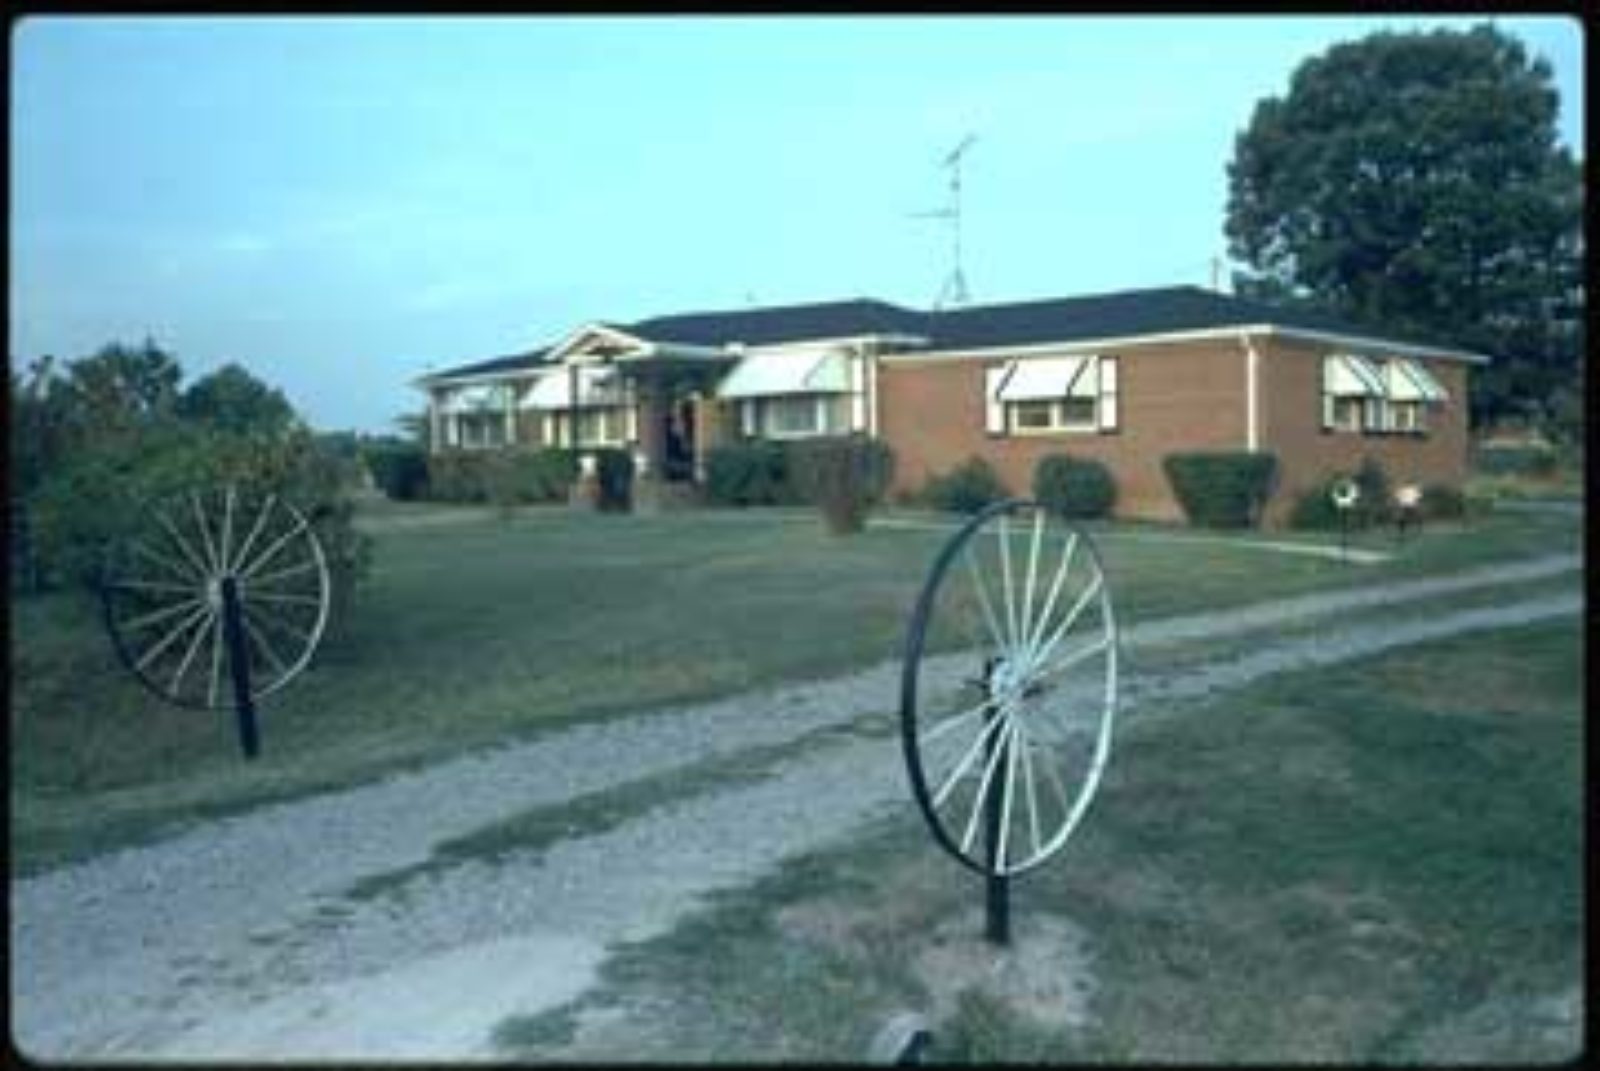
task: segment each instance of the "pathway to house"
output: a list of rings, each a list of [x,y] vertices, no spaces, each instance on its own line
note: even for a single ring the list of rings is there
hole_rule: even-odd
[[[788,856],[838,842],[884,808],[908,806],[897,742],[892,736],[898,664],[885,664],[842,678],[589,725],[348,790],[259,809],[13,884],[12,983],[14,1038],[37,1060],[488,1060],[495,1023],[572,1000],[593,984],[609,943],[661,934],[711,890],[749,883]],[[1131,723],[1163,716],[1173,703],[1265,677],[1437,638],[1573,614],[1582,608],[1579,556],[1563,554],[1433,579],[1275,601],[1219,613],[1166,619],[1126,629],[1125,712]],[[418,870],[439,843],[536,808],[580,807],[587,794],[654,779],[662,800],[625,820],[502,858],[467,858]],[[756,753],[776,756],[760,777],[684,779],[685,770]],[[1187,644],[1230,652],[1219,659],[1170,660],[1164,672],[1137,668]],[[937,676],[952,687],[971,670],[970,657],[946,656]],[[1430,609],[1434,600],[1475,593],[1490,603]]]

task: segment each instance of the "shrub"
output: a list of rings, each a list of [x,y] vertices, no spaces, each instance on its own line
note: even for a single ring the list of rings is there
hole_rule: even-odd
[[[1094,459],[1075,458],[1062,453],[1043,457],[1035,467],[1033,479],[1033,495],[1044,508],[1067,518],[1084,519],[1103,518],[1110,514],[1116,495],[1116,488],[1112,475],[1104,464]]]
[[[1450,485],[1434,483],[1425,485],[1422,489],[1419,511],[1423,520],[1454,520],[1463,518],[1468,510],[1465,496],[1459,488]]]
[[[778,504],[795,501],[797,497],[789,477],[788,454],[780,444],[762,441],[720,445],[709,451],[706,461],[706,490],[709,501],[719,504],[741,506]]]
[[[447,450],[430,455],[427,459],[427,497],[434,501],[458,503],[482,503],[489,499],[487,472],[490,462],[487,453],[461,450]]]
[[[1222,528],[1252,527],[1259,522],[1261,512],[1273,489],[1277,470],[1277,458],[1269,453],[1235,452],[1194,452],[1169,454],[1163,460],[1163,469],[1186,516],[1192,524]]]
[[[893,455],[886,443],[857,436],[848,436],[806,440],[794,445],[788,458],[794,487],[808,500],[819,507],[830,531],[836,536],[861,531],[868,509],[880,502],[892,477]]]
[[[514,484],[518,500],[525,502],[565,502],[579,471],[578,454],[572,450],[553,446],[530,451],[517,451],[513,452]]]
[[[632,455],[629,451],[615,448],[607,448],[596,451],[596,475],[598,487],[597,507],[602,511],[625,512],[631,508],[631,493],[635,467]]]
[[[140,507],[224,484],[233,484],[247,493],[276,493],[305,514],[324,549],[332,588],[332,618],[339,621],[370,562],[371,540],[353,528],[353,503],[344,492],[340,460],[319,449],[311,433],[302,430],[283,436],[252,436],[174,425],[145,435],[138,450],[86,449],[57,469],[41,486],[32,518],[41,567],[53,577],[91,584],[99,577],[106,550],[113,542],[139,534],[148,522]]]
[[[930,477],[924,485],[919,496],[924,503],[931,508],[949,512],[975,514],[991,504],[1009,497],[1009,491],[991,465],[982,457],[972,456],[960,465],[946,473]]]
[[[1366,457],[1354,475],[1355,481],[1360,490],[1360,495],[1352,510],[1352,520],[1359,528],[1386,523],[1393,519],[1395,509],[1391,481],[1380,463],[1370,457]]]
[[[1288,518],[1289,527],[1298,529],[1335,530],[1345,523],[1351,528],[1364,528],[1393,521],[1395,510],[1390,482],[1380,464],[1368,457],[1355,473],[1335,473],[1298,495]],[[1354,479],[1360,491],[1358,499],[1343,518],[1339,509],[1332,503],[1331,492],[1335,484],[1345,479]]]
[[[426,494],[428,477],[428,461],[425,451],[415,445],[369,447],[363,452],[367,467],[379,489],[391,500],[409,501],[421,498]]]

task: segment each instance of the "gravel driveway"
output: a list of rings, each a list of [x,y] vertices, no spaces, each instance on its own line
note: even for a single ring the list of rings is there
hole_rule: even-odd
[[[610,942],[643,938],[666,930],[709,890],[746,883],[788,856],[839,840],[883,808],[907,805],[896,741],[845,735],[801,751],[765,780],[687,796],[598,834],[564,839],[539,856],[466,863],[419,877],[398,897],[353,901],[344,895],[354,881],[422,862],[435,844],[522,811],[863,718],[893,718],[899,664],[884,664],[851,676],[590,725],[351,789],[267,807],[202,826],[166,841],[114,853],[12,884],[13,1037],[33,1059],[490,1060],[489,1032],[500,1019],[569,1001],[589,986]],[[1128,650],[1250,633],[1249,654],[1201,669],[1126,676],[1124,709],[1131,719],[1152,717],[1183,700],[1276,673],[1358,657],[1400,645],[1579,612],[1583,603],[1576,575],[1572,593],[1520,598],[1516,583],[1578,573],[1580,557],[1560,555],[1433,579],[1275,601],[1215,614],[1165,619],[1124,630]],[[1370,610],[1507,585],[1505,600],[1493,606],[1387,621]],[[938,668],[951,685],[970,670],[970,657],[950,656]],[[1320,621],[1311,632],[1273,639],[1271,629]]]

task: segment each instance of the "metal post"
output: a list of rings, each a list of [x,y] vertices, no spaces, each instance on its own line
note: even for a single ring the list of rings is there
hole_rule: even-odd
[[[1348,516],[1349,512],[1348,508],[1339,508],[1340,523],[1340,561],[1348,563],[1347,540]]]
[[[245,639],[241,605],[239,601],[236,578],[231,574],[223,577],[220,582],[224,634],[235,700],[240,742],[246,759],[253,759],[258,754],[259,746],[255,711],[251,696],[248,659]]]
[[[1009,905],[1009,877],[995,872],[998,865],[998,848],[1001,829],[1003,784],[1001,778],[991,776],[984,802],[985,842],[986,859],[989,871],[986,877],[986,939],[992,943],[1003,946],[1010,944]],[[995,760],[994,753],[996,746],[1009,748],[1009,743],[996,745],[997,733],[991,733],[985,741],[985,761],[994,761],[996,770],[1004,769],[1009,757],[1003,753]],[[992,703],[984,707],[983,715],[986,725],[999,715]],[[984,685],[987,692],[994,666],[993,660],[985,660]]]

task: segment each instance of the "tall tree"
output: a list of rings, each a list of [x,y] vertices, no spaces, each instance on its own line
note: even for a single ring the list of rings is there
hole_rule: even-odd
[[[178,402],[178,413],[182,418],[223,432],[281,437],[297,424],[295,411],[280,390],[267,386],[238,364],[230,363],[197,380],[184,391]]]
[[[1559,390],[1576,390],[1582,347],[1582,168],[1556,140],[1557,97],[1547,62],[1530,58],[1521,43],[1487,23],[1467,31],[1383,32],[1333,47],[1295,70],[1286,96],[1263,99],[1234,145],[1226,226],[1231,253],[1258,273],[1257,288],[1307,294],[1357,320],[1490,353],[1497,359],[1486,375],[1475,377],[1474,407],[1480,417],[1548,412]]]

